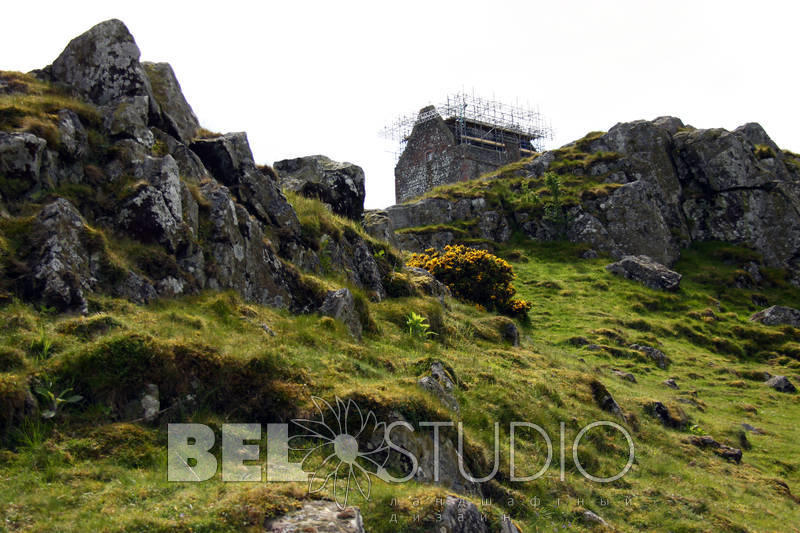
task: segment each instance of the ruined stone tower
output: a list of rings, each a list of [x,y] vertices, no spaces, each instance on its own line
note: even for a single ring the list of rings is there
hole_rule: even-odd
[[[395,168],[395,194],[397,204],[414,198],[439,185],[472,179],[506,164],[534,154],[539,143],[549,135],[549,128],[543,127],[540,114],[460,94],[448,98],[448,102],[438,107],[430,106],[422,108],[413,120],[403,119],[394,127],[410,126],[410,132],[400,137],[403,149]]]

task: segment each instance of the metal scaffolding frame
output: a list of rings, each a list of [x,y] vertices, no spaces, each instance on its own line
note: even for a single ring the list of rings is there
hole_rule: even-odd
[[[512,105],[492,99],[483,98],[463,91],[447,96],[444,102],[422,113],[408,113],[397,117],[381,131],[381,135],[394,143],[393,153],[398,160],[415,125],[440,116],[449,124],[455,135],[457,144],[468,144],[488,150],[505,151],[507,143],[518,143],[524,155],[543,150],[545,141],[553,139],[553,130],[550,124],[537,109],[529,106]],[[525,146],[525,142],[530,142],[530,150]]]

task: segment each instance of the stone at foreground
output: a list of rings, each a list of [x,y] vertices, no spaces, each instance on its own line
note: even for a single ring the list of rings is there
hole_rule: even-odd
[[[647,256],[640,255],[638,256],[625,256],[618,262],[607,265],[605,269],[613,274],[621,276],[631,280],[639,282],[648,287],[653,289],[669,291],[677,291],[680,287],[680,283],[682,276],[678,273],[671,270]]]
[[[321,315],[329,316],[345,324],[348,328],[353,337],[360,340],[362,335],[362,325],[357,311],[355,305],[355,301],[350,289],[343,288],[335,291],[329,291],[324,300],[320,310]]]
[[[294,532],[342,533],[365,533],[361,512],[356,508],[349,507],[343,510],[339,509],[335,502],[323,501],[313,501],[304,504],[301,509],[274,520],[267,521],[265,525],[266,531],[275,533]]]

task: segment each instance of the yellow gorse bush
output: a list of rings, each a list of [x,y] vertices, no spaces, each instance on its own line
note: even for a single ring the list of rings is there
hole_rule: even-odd
[[[407,262],[408,266],[423,268],[447,285],[456,297],[476,303],[488,309],[512,315],[524,315],[531,307],[531,303],[513,298],[516,291],[511,283],[515,278],[512,266],[506,261],[484,250],[471,248],[461,245],[449,245],[441,252],[431,248],[422,253],[414,253]]]

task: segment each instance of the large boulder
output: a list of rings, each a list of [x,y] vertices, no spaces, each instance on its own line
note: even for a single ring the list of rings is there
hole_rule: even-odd
[[[625,256],[620,261],[607,265],[606,268],[610,273],[624,277],[631,280],[639,282],[650,288],[671,291],[677,291],[680,287],[680,283],[682,276],[678,273],[669,269],[647,256],[642,255],[638,256]]]
[[[776,305],[762,310],[752,315],[749,320],[771,326],[780,325],[788,325],[794,327],[800,328],[800,310],[789,307]]]
[[[793,393],[797,391],[796,387],[792,384],[790,380],[784,376],[773,376],[764,383],[768,386],[780,392]]]
[[[273,166],[278,174],[281,187],[285,190],[297,192],[307,197],[316,198],[329,205],[334,213],[356,220],[360,220],[363,210],[365,195],[365,176],[362,168],[354,164],[337,162],[321,155],[276,161]]]
[[[258,169],[254,161],[246,133],[231,133],[215,138],[198,140],[191,144],[191,149],[197,154],[204,165],[218,181],[230,188],[240,202],[255,216],[262,222],[277,228],[289,236],[295,237],[300,235],[300,226],[296,213],[281,192],[275,179]]]
[[[119,20],[113,19],[98,24],[83,34],[73,39],[53,63],[43,71],[54,81],[69,85],[80,96],[98,105],[114,104],[127,97],[146,97],[151,116],[157,116],[158,108],[154,99],[150,82],[139,60],[140,51],[127,27]]]
[[[179,83],[171,66],[167,63],[158,63],[144,62],[143,66],[150,82],[154,96],[161,109],[163,123],[166,131],[186,144],[190,143],[195,136],[200,126],[197,118],[184,96]]]

